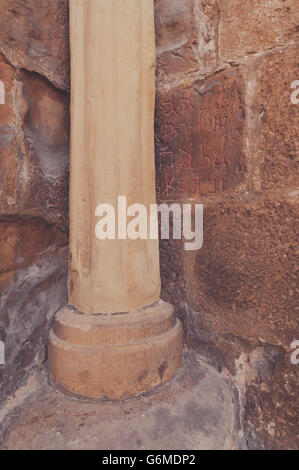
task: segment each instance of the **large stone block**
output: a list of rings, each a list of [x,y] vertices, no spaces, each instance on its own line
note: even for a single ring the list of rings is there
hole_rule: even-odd
[[[27,184],[22,180],[23,186],[27,190],[26,201],[22,208],[23,213],[28,212],[32,215],[42,217],[46,220],[66,227],[68,219],[68,183],[69,161],[69,97],[67,93],[58,90],[42,78],[30,73],[23,72],[22,76],[23,84],[23,95],[27,103],[28,110],[24,118],[24,160],[27,166]]]
[[[161,80],[177,73],[183,73],[198,70],[198,61],[197,50],[198,40],[196,28],[196,20],[193,0],[156,0],[155,5],[156,31],[157,53],[157,68],[158,76]]]
[[[3,55],[0,54],[0,79],[3,84],[4,88],[4,104],[1,103],[0,124],[0,128],[1,132],[0,137],[3,140],[2,130],[8,130],[13,131],[15,124],[14,98],[16,91],[15,74],[15,70],[6,60]]]
[[[237,72],[230,71],[217,74],[206,80],[198,80],[190,85],[181,85],[172,89],[168,92],[160,91],[157,98],[156,129],[156,156],[158,196],[160,200],[181,200],[185,198],[213,195],[234,190],[241,183],[245,168],[243,148],[243,137],[245,117],[245,112],[242,94],[243,84],[241,77]]]
[[[46,77],[56,86],[63,89],[68,89],[69,85],[68,63],[69,61],[68,42],[68,0],[50,0],[46,2],[43,1],[29,0],[22,2],[15,0],[0,0],[0,8],[1,12],[0,23],[0,49],[14,66],[36,72]]]
[[[216,0],[201,1],[187,0],[156,0],[155,4],[156,22],[157,64],[157,74],[160,81],[167,80],[174,78],[178,75],[198,71],[202,73],[212,69],[216,66],[217,58],[217,36],[218,12]]]
[[[16,80],[16,74],[14,69],[5,59],[1,54],[0,56],[0,79],[4,87],[4,104],[0,104],[0,213],[4,211],[4,207],[8,208],[16,203],[18,190],[18,169],[19,165],[18,152],[18,123],[16,107],[16,97],[18,93],[18,86]],[[25,104],[21,98],[20,103],[20,107]]]
[[[23,85],[23,93],[28,105],[28,110],[25,116],[24,123],[24,129],[26,142],[31,146],[35,153],[41,170],[45,177],[57,179],[64,176],[67,165],[68,167],[69,145],[69,102],[68,95],[52,87],[48,82],[33,74],[24,72],[22,75]]]
[[[246,56],[277,45],[285,45],[286,42],[292,42],[298,38],[298,23],[299,17],[298,8],[296,0],[250,0],[245,1],[235,0],[223,0],[219,2],[220,19],[219,28],[219,56],[222,61],[237,61],[241,60]]]
[[[291,95],[295,90],[291,88],[291,84],[299,77],[298,45],[267,55],[260,65],[257,71],[257,84],[255,106],[255,110],[261,120],[261,133],[257,149],[257,174],[260,178],[260,189],[264,190],[269,189],[289,188],[298,186],[298,160],[299,150],[298,135],[299,105],[291,102]]]
[[[41,217],[48,222],[58,224],[65,229],[67,225],[68,215],[68,176],[69,154],[69,99],[68,94],[56,89],[46,80],[36,74],[26,72],[18,73],[1,57],[0,62],[0,80],[4,83],[5,91],[5,104],[1,105],[0,128],[0,176],[1,180],[0,203],[0,214],[36,217]]]
[[[204,247],[197,252],[185,252],[185,277],[187,289],[187,300],[192,309],[200,311],[208,305],[213,314],[209,319],[216,331],[253,340],[260,338],[269,343],[291,343],[296,325],[295,311],[296,285],[295,237],[296,215],[299,200],[295,197],[290,196],[278,199],[266,197],[260,200],[251,199],[245,202],[224,202],[217,205],[205,206],[204,225]]]

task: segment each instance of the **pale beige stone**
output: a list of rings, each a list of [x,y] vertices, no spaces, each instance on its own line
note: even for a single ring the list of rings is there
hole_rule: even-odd
[[[53,384],[65,392],[81,396],[98,399],[124,399],[166,382],[171,379],[181,364],[182,352],[182,327],[180,321],[175,318],[173,308],[162,300],[154,304],[126,315],[83,315],[67,307],[58,313],[50,333],[48,353],[50,373],[50,377]]]
[[[117,208],[118,195],[126,195],[128,205],[135,203],[144,204],[148,209],[150,204],[155,203],[154,128],[155,80],[155,45],[153,0],[70,0],[72,96],[70,221],[70,248],[71,254],[69,288],[69,302],[85,313],[103,313],[128,312],[152,303],[160,298],[160,284],[158,240],[96,240],[95,227],[98,220],[95,216],[97,204],[108,203]]]

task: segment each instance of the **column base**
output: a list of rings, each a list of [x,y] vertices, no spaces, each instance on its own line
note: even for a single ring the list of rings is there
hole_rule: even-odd
[[[175,318],[172,305],[161,301],[128,314],[100,315],[86,315],[68,306],[63,309],[56,315],[53,326],[50,332],[48,352],[49,360],[50,377],[54,385],[66,392],[78,396],[94,399],[124,399],[148,390],[171,379],[181,364],[182,350],[182,329],[180,321]]]

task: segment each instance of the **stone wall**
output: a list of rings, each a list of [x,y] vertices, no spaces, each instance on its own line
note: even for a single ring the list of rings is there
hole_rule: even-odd
[[[156,0],[158,61],[157,77],[156,152],[158,197],[160,201],[177,202],[195,202],[204,204],[204,245],[200,251],[185,251],[180,241],[161,242],[163,297],[176,305],[178,313],[183,322],[188,345],[197,349],[229,377],[240,405],[240,418],[246,445],[250,448],[298,448],[296,386],[299,367],[291,364],[291,344],[299,335],[295,306],[296,286],[295,235],[299,193],[296,189],[296,158],[298,154],[298,107],[291,102],[291,83],[299,78],[298,59],[298,27],[299,15],[294,0]]]
[[[299,107],[291,103],[291,83],[299,78],[298,61],[298,11],[293,0],[156,0],[157,63],[156,150],[158,200],[170,202],[198,202],[204,204],[204,246],[200,251],[186,252],[180,241],[161,242],[161,267],[164,298],[172,302],[183,322],[187,345],[198,350],[227,377],[233,387],[240,410],[240,424],[244,432],[244,443],[250,448],[295,448],[297,423],[295,385],[299,367],[290,364],[291,342],[299,336],[295,313],[295,218],[298,193],[295,186],[296,128]],[[18,387],[33,367],[44,362],[48,327],[52,316],[66,300],[68,208],[69,98],[68,0],[0,0],[0,80],[5,83],[6,105],[0,105],[0,338],[6,345],[6,367],[0,366],[0,387],[2,399]]]

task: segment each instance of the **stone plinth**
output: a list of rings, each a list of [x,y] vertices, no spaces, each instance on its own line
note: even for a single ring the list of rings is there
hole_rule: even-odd
[[[49,362],[52,382],[60,388],[67,392],[96,399],[104,398],[121,399],[140,393],[155,385],[168,381],[174,374],[181,362],[182,338],[180,322],[175,319],[172,307],[167,303],[160,301],[152,305],[128,314],[106,315],[83,315],[68,306],[57,315],[50,335],[49,350]]]

